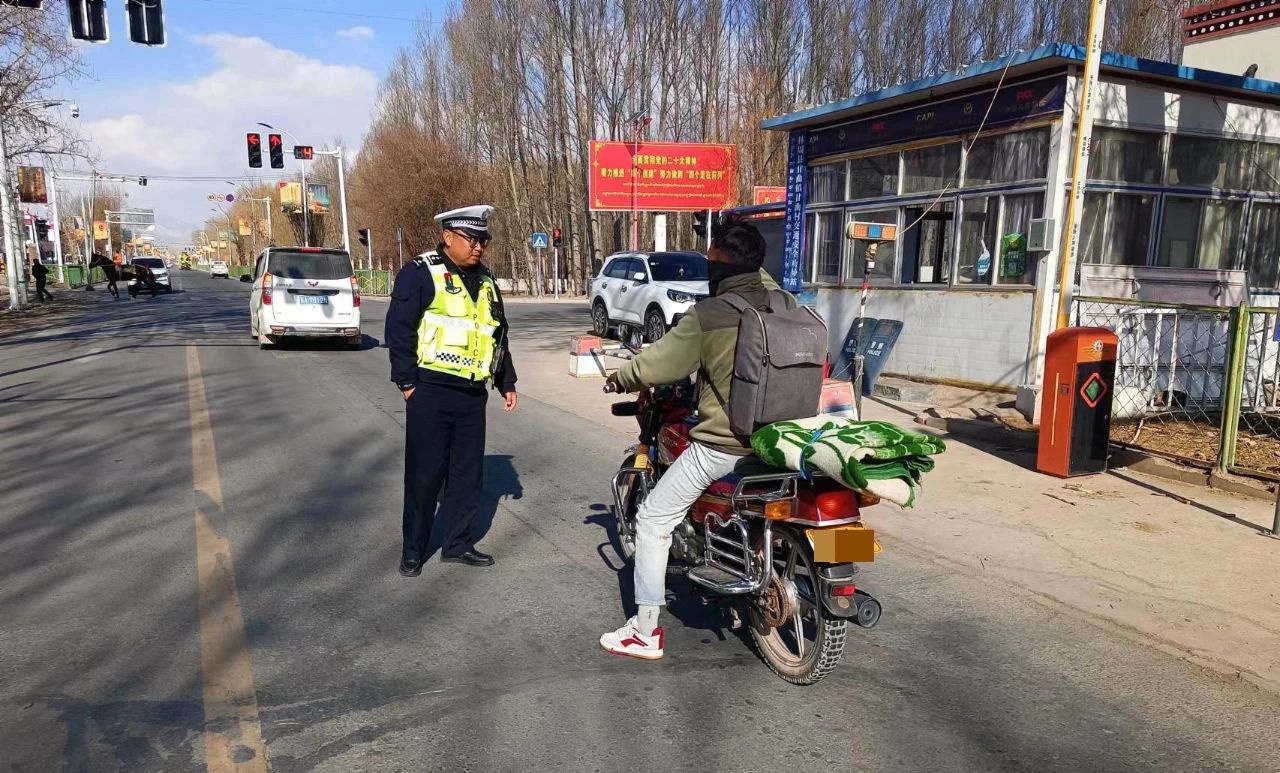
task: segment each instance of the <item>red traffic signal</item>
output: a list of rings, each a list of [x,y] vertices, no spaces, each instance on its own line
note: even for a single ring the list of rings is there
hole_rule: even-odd
[[[561,246],[562,240],[562,232],[560,228],[557,227],[552,229],[552,238],[553,246],[557,247]]]
[[[295,159],[304,160],[312,160],[314,152],[313,150],[313,146],[295,145],[293,148],[293,154]]]
[[[248,158],[248,165],[252,168],[262,168],[261,139],[259,133],[248,133],[246,136],[246,143]]]
[[[280,134],[269,134],[268,138],[270,162],[270,167],[274,169],[280,169],[284,168],[282,139]]]

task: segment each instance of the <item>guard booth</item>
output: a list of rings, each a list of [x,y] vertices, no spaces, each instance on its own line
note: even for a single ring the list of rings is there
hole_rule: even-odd
[[[1048,336],[1045,357],[1045,388],[1040,427],[1037,468],[1041,472],[1062,478],[1106,472],[1118,337],[1110,329],[1095,327],[1075,327],[1058,330]]]

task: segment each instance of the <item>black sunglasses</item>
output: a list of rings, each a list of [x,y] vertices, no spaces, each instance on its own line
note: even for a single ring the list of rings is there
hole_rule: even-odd
[[[490,243],[492,237],[488,236],[475,236],[464,231],[453,229],[449,229],[449,230],[467,240],[470,244],[485,247]]]

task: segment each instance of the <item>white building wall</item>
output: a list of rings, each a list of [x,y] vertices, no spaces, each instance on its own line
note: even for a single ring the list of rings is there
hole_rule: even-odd
[[[1094,123],[1138,129],[1230,136],[1280,141],[1280,110],[1258,106],[1232,98],[1176,91],[1117,79],[1104,75],[1100,81]],[[1079,77],[1069,77],[1065,113],[1069,126],[1074,126],[1079,100]]]
[[[1255,77],[1268,80],[1280,80],[1280,26],[1271,26],[1239,34],[1223,36],[1184,45],[1181,64],[1192,67],[1242,75],[1251,64],[1258,64],[1259,68]]]
[[[871,289],[866,316],[904,321],[902,332],[885,366],[885,373],[923,379],[962,382],[1014,389],[1024,382],[1035,293],[1031,291],[987,291],[896,289]],[[844,289],[818,289],[816,310],[825,318],[831,335],[831,351],[838,352],[858,314],[860,292]]]

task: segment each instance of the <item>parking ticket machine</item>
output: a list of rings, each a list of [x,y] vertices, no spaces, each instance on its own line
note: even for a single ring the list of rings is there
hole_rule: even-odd
[[[1110,329],[1095,327],[1073,327],[1055,331],[1047,339],[1037,462],[1038,471],[1059,477],[1068,477],[1106,472],[1118,339]]]

